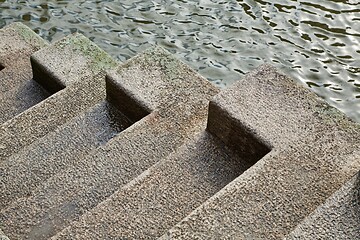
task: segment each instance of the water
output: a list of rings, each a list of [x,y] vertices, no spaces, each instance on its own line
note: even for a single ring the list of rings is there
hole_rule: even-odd
[[[44,38],[50,41],[56,40],[73,32],[81,32],[118,60],[123,61],[154,44],[158,44],[174,54],[216,85],[225,87],[242,78],[245,73],[265,62],[273,64],[292,77],[306,85],[332,105],[338,108],[355,120],[360,122],[360,2],[356,0],[283,0],[187,0],[167,1],[163,0],[83,1],[58,0],[44,1],[20,1],[0,0],[0,27],[15,21],[23,22]]]

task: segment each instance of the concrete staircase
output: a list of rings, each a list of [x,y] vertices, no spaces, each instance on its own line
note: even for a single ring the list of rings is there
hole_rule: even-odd
[[[93,43],[80,34],[74,34],[49,45],[26,27],[17,23],[0,30],[0,84],[1,88],[0,103],[0,218],[0,238],[21,239],[274,239],[356,239],[360,234],[359,182],[360,158],[360,125],[356,124],[269,65],[261,66],[229,89],[221,91],[163,49],[154,47],[121,64],[115,61]]]

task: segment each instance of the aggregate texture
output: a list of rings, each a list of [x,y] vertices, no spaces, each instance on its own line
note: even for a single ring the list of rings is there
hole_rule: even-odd
[[[53,175],[73,165],[81,159],[85,155],[94,150],[98,147],[105,144],[117,134],[131,125],[131,121],[114,107],[106,101],[102,101],[82,114],[72,119],[37,141],[24,148],[19,152],[4,160],[0,166],[1,175],[0,190],[0,209],[4,208],[17,199],[21,197],[29,196],[34,189],[41,183],[45,181]]]
[[[4,234],[0,228],[0,240],[8,240],[10,239],[6,236]]]
[[[0,162],[38,139],[53,131],[58,127],[87,109],[105,99],[105,81],[104,83],[105,70],[116,65],[116,62],[102,50],[89,40],[80,34],[74,34],[36,52],[27,61],[31,60],[33,77],[37,85],[41,85],[46,91],[54,94],[25,111],[2,124],[0,128],[0,139],[1,145]],[[1,74],[6,74],[8,80],[12,80],[17,69],[10,69],[8,73],[2,69]],[[25,70],[30,77],[32,71],[28,67]],[[76,79],[79,81],[67,82],[63,79]],[[91,48],[91,54],[85,52]],[[20,41],[17,45],[21,45],[24,43]],[[76,44],[81,42],[81,48]],[[59,88],[58,82],[63,83]],[[7,29],[1,31],[7,32]],[[101,61],[98,60],[101,55]]]
[[[62,163],[56,165],[54,160],[50,160],[49,171],[38,175],[34,174],[30,179],[22,173],[22,179],[35,185],[30,192],[23,187],[24,197],[16,199],[1,211],[0,217],[4,231],[12,238],[41,239],[50,237],[67,226],[87,211],[93,208],[144,171],[159,161],[164,161],[171,153],[205,129],[208,101],[220,91],[185,65],[160,48],[156,47],[150,49],[121,65],[107,76],[107,88],[108,96],[106,102],[115,107],[136,123],[116,135],[110,141],[88,153],[77,157],[68,153],[57,155],[72,163],[64,168]],[[79,79],[71,80],[72,73],[66,72],[64,77],[56,68],[59,63],[54,64],[49,57],[45,62],[48,69],[38,63],[36,65],[40,71],[36,74],[45,73],[52,78],[52,90],[67,84],[71,85],[55,95],[62,95],[64,90],[83,80]],[[67,129],[71,125],[75,125],[71,130],[75,138],[78,129],[82,129],[81,124],[83,116],[71,119],[69,123],[57,128],[57,134],[53,136],[49,134],[35,142],[33,146],[43,146],[40,142],[49,141],[64,144],[63,148],[67,148]],[[42,168],[32,164],[33,159],[28,158],[25,163],[21,160],[22,169],[29,167],[37,169]],[[132,114],[133,109],[141,109],[141,115]],[[10,157],[24,159],[21,152]],[[220,183],[212,188],[205,196],[219,188]],[[88,73],[87,67],[80,66],[81,72]],[[42,147],[36,148],[29,146],[33,151],[42,151]],[[48,164],[45,159],[39,162],[44,166]],[[70,148],[74,148],[73,144],[69,141]],[[45,175],[47,181],[40,180]],[[33,56],[35,62],[41,62]],[[63,57],[63,61],[67,61],[68,57]],[[8,184],[12,186],[20,186],[15,184]],[[37,58],[42,55],[36,53]],[[117,97],[121,96],[121,103]],[[180,219],[186,216],[181,214]]]
[[[58,234],[52,239],[155,239],[159,237],[192,211],[242,173],[249,167],[245,159],[240,159],[225,147],[222,142],[204,130],[193,140],[186,143],[166,159],[154,165],[135,179],[124,186],[105,201],[81,217],[79,221]]]
[[[46,41],[42,39],[29,28],[19,23],[14,23],[0,30],[0,80],[0,125],[25,110],[36,104],[45,98],[49,96],[49,93],[35,82],[32,78],[30,60],[30,55],[42,48],[47,46]]]
[[[245,147],[250,147],[254,137],[272,150],[267,155],[229,184],[163,236],[162,239],[230,239],[234,238],[245,239],[276,239],[283,238],[291,232],[298,224],[360,170],[360,156],[359,141],[360,137],[359,124],[353,122],[335,109],[330,107],[305,88],[295,85],[293,81],[269,65],[263,65],[246,76],[244,80],[217,95],[210,103],[208,125],[208,131],[219,137],[222,141],[241,155]],[[241,137],[235,132],[244,132]]]
[[[221,92],[205,79],[160,47],[153,47],[121,64],[115,61],[81,34],[74,34],[49,45],[26,27],[17,23],[0,30],[0,229],[0,239],[24,239],[278,239],[356,239],[359,235],[359,211],[360,127],[306,89],[268,65],[260,66],[231,88]]]
[[[360,174],[358,173],[348,182],[343,186],[322,205],[318,207],[315,211],[296,227],[294,231],[285,238],[287,240],[316,239],[332,239],[337,240],[354,239],[359,239],[360,233]]]

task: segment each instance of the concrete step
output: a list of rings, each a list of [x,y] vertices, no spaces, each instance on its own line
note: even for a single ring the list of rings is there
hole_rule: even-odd
[[[42,101],[51,95],[48,91],[47,91],[40,85],[32,79],[28,79],[25,83],[19,86],[2,94],[0,98],[0,109],[2,109],[2,112],[0,116],[0,124],[10,119],[33,106]]]
[[[27,78],[26,83],[8,93],[6,92],[2,94],[3,104],[0,103],[1,107],[4,107],[6,112],[10,111],[11,114],[3,114],[7,118],[22,111],[22,113],[14,117],[3,123],[0,127],[0,162],[24,148],[68,121],[94,105],[105,99],[105,70],[117,65],[118,63],[89,40],[79,34],[75,34],[43,48],[32,55],[27,57],[26,61],[31,62],[32,69],[23,67],[21,71],[33,72],[33,79],[37,82],[36,84]],[[31,99],[31,105],[43,99],[43,95],[35,95],[39,92],[33,88],[37,84],[41,85],[47,92],[54,93],[49,97],[26,110],[28,103],[24,105],[18,104]],[[8,96],[18,91],[24,91],[20,97],[25,98],[18,101],[16,95],[10,97]],[[17,68],[9,68],[3,69],[12,73],[8,76],[12,76],[17,72]],[[15,104],[14,110],[11,110],[12,103]],[[63,79],[70,79],[73,81],[68,81]]]
[[[128,184],[124,185],[121,189],[99,205],[82,216],[77,223],[73,223],[66,229],[52,239],[154,239],[161,236],[170,228],[209,198],[246,170],[252,163],[245,159],[239,158],[226,148],[222,142],[204,130],[193,140],[185,144],[163,161],[159,162]]]
[[[357,213],[352,206],[357,196],[352,190],[359,184],[352,177],[360,171],[359,126],[269,65],[261,66],[231,88],[221,92],[204,79],[163,49],[154,47],[120,65],[82,35],[75,34],[43,48],[30,56],[33,79],[52,95],[44,99],[39,98],[30,109],[23,106],[6,117],[0,127],[0,174],[1,190],[0,228],[12,239],[121,239],[125,238],[144,239],[154,238],[167,239],[281,239],[287,236],[297,238],[304,231],[304,236],[316,236],[311,228],[318,219],[322,229],[318,236],[330,236],[338,230],[330,229],[324,219],[324,213],[344,212],[344,217],[355,217],[346,225],[351,231],[348,235],[339,233],[340,237],[352,237],[356,233]],[[29,82],[31,78],[28,62],[16,72],[14,56],[6,52],[5,48],[27,51],[27,62],[33,48],[7,45],[0,41],[0,66],[6,67],[0,71],[6,80],[16,76],[13,84],[2,83],[6,88],[0,96],[4,103],[0,107],[5,112],[12,111],[6,98],[15,99],[13,95]],[[19,45],[29,37],[31,43],[40,40],[32,35],[20,33],[18,29],[0,31],[0,36],[14,36]],[[40,96],[29,87],[23,94],[30,100]],[[350,203],[351,207],[339,206],[339,202]],[[14,28],[25,29],[21,24]]]
[[[42,48],[47,46],[46,41],[41,38],[27,27],[21,24],[15,23],[0,29],[0,37],[1,41],[0,46],[0,111],[0,124],[8,120],[48,97],[50,94],[32,79],[30,60],[30,55]]]
[[[78,160],[73,165],[42,183],[32,191],[30,196],[19,199],[1,211],[0,216],[3,229],[11,238],[32,239],[42,239],[50,237],[110,196],[116,191],[154,164],[165,159],[173,152],[186,142],[194,138],[195,134],[204,130],[206,121],[207,104],[211,97],[216,94],[218,90],[185,65],[160,48],[154,48],[148,50],[120,66],[107,77],[107,100],[115,106],[129,118],[138,120],[135,124],[115,136],[111,141]]]
[[[289,240],[294,239],[334,239],[338,240],[343,239],[359,239],[360,235],[360,173],[358,173],[349,181],[331,196],[325,203],[321,205],[312,213],[301,222],[285,239]]]
[[[30,70],[30,56],[38,50],[48,45],[49,44],[26,26],[20,23],[14,23],[0,29],[0,39],[2,40],[0,43],[0,74],[1,78],[0,85],[0,93],[3,93],[19,86],[29,79],[31,79],[32,74]]]
[[[74,118],[30,145],[23,149],[18,153],[11,156],[2,162],[0,166],[1,178],[0,187],[1,191],[0,200],[0,209],[3,209],[18,198],[29,196],[34,189],[53,175],[60,172],[73,165],[90,152],[94,150],[98,147],[105,144],[119,133],[131,125],[131,121],[107,101],[102,101],[84,113]]]
[[[0,230],[0,240],[9,240],[9,238],[3,233],[1,229]]]
[[[144,131],[151,120],[161,120],[152,116],[135,124],[137,128],[131,127],[124,131],[103,147],[98,148],[67,169],[52,177],[32,191],[30,196],[19,199],[0,212],[0,218],[3,230],[12,238],[19,239],[44,239],[51,236],[60,230],[105,199],[122,186],[170,153],[176,149],[186,137],[181,129],[169,124],[156,124],[160,128],[167,128],[171,133],[162,135],[164,140],[156,141],[146,138],[149,137],[154,138],[159,135],[159,129]],[[143,135],[148,136],[137,141],[132,140],[133,135],[140,139]],[[156,146],[161,145],[161,149]]]
[[[241,156],[248,156],[249,151],[255,156],[265,150],[259,143],[269,147],[271,151],[249,169],[224,188],[166,233],[160,239],[230,239],[234,238],[245,239],[278,239],[286,236],[312,212],[360,170],[360,150],[358,146],[360,137],[360,125],[349,120],[344,115],[317,98],[314,94],[302,87],[294,84],[292,80],[279,73],[272,66],[264,65],[247,75],[244,80],[234,84],[231,88],[223,91],[211,101],[209,109],[208,130]]]

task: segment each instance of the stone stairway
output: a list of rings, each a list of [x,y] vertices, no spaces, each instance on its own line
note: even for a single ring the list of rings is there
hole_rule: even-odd
[[[360,126],[352,122],[335,109],[330,107],[318,99],[306,89],[293,84],[291,79],[279,73],[273,68],[266,65],[247,75],[243,81],[237,83],[231,88],[223,91],[210,102],[208,125],[207,129],[240,154],[245,150],[252,149],[254,137],[270,146],[271,151],[253,166],[203,204],[164,235],[161,239],[211,239],[226,236],[230,239],[281,239],[285,237],[320,205],[359,172],[360,156]],[[328,239],[328,236],[315,235],[311,238]],[[348,236],[357,235],[359,228],[349,228],[355,231]],[[356,198],[357,203],[349,207],[357,208],[360,199]],[[359,223],[358,214],[354,221]],[[359,209],[352,209],[358,213]]]
[[[0,229],[11,239],[261,239],[309,239],[304,237],[329,239],[336,234],[345,240],[359,235],[360,218],[358,173],[360,168],[360,126],[317,98],[310,92],[268,65],[261,66],[229,89],[221,91],[163,49],[154,46],[124,63],[118,63],[81,34],[71,35],[49,45],[26,27],[17,23],[0,30],[0,81],[1,90],[0,101]],[[347,227],[345,232],[335,228],[333,217],[342,214],[341,228]],[[321,224],[320,231],[316,224]]]

